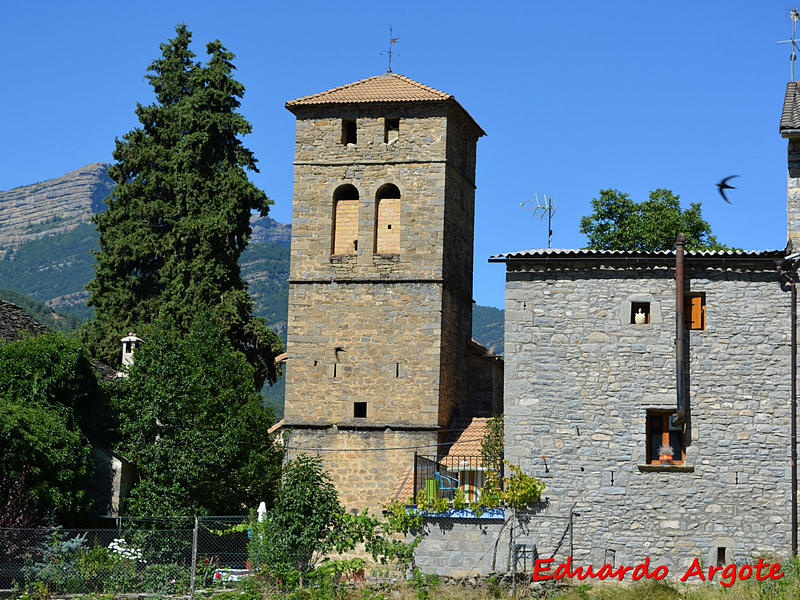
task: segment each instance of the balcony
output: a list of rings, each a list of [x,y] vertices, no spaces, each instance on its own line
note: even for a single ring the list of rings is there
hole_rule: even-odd
[[[425,501],[430,502],[440,497],[452,501],[458,489],[463,492],[466,502],[471,503],[479,501],[487,476],[492,472],[496,473],[502,486],[503,464],[501,458],[491,459],[475,455],[446,455],[442,457],[420,455],[415,453],[413,475],[413,498],[416,500],[421,492]]]

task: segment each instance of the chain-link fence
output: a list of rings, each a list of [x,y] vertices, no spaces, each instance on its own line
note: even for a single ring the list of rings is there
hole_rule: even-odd
[[[197,589],[213,587],[234,581],[247,574],[248,518],[243,516],[216,517],[195,517],[116,519],[113,527],[89,529],[66,529],[59,527],[20,529],[0,529],[0,591],[20,589],[38,582],[45,584],[50,592],[59,594],[118,593],[188,594]]]

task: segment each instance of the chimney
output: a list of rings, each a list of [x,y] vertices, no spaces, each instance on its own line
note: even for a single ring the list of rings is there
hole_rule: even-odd
[[[780,123],[780,135],[788,140],[788,152],[787,161],[788,167],[787,190],[787,205],[788,243],[787,251],[791,253],[800,251],[800,86],[800,82],[788,82]]]
[[[121,338],[122,346],[122,363],[123,367],[132,365],[134,361],[134,352],[138,344],[142,342],[141,338],[136,337],[134,333],[130,332],[126,337]]]

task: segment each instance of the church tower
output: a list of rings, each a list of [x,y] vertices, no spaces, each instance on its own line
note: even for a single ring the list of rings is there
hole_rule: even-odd
[[[476,142],[485,133],[453,97],[396,73],[386,73],[288,102],[285,107],[297,116],[290,271],[285,416],[290,448],[328,449],[321,453],[346,508],[376,507],[387,501],[413,459],[414,449],[433,456],[454,419],[471,416],[467,386],[468,346],[471,338],[472,276]]]

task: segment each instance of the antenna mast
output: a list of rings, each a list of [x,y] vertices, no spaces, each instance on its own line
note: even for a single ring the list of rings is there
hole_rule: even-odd
[[[792,20],[792,36],[791,40],[784,40],[776,42],[779,44],[791,43],[791,47],[790,64],[791,68],[790,72],[791,76],[791,81],[795,81],[794,72],[794,66],[797,56],[797,50],[799,50],[798,43],[796,39],[796,25],[798,20],[800,20],[800,11],[796,8],[794,8],[789,12]]]
[[[519,205],[530,212],[532,217],[536,217],[538,215],[541,221],[547,214],[548,222],[548,250],[551,246],[552,234],[552,216],[556,213],[556,208],[554,198],[550,198],[545,194],[543,203],[538,200],[538,195],[535,194],[536,205],[526,208],[526,204],[531,203],[531,200],[526,200]]]
[[[393,35],[392,28],[390,24],[389,29],[389,42],[388,49],[386,53],[388,56],[388,63],[387,74],[392,72],[391,66],[392,56],[392,44],[399,43],[399,38],[392,37]]]

